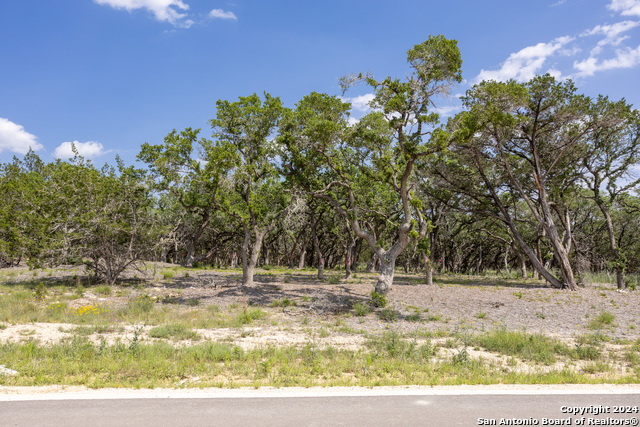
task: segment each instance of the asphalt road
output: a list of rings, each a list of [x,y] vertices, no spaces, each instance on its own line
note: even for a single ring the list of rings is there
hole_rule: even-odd
[[[636,425],[639,418],[640,390],[617,393],[613,390],[581,391],[577,393],[539,390],[491,391],[487,394],[477,389],[473,392],[456,392],[454,388],[442,394],[429,389],[396,391],[369,389],[346,393],[342,390],[321,389],[321,392],[307,391],[266,393],[262,391],[237,393],[229,392],[233,397],[226,397],[223,390],[207,397],[206,392],[187,397],[180,393],[158,393],[149,399],[148,393],[101,397],[99,393],[51,394],[30,395],[8,394],[0,395],[0,426],[286,426],[466,426],[489,425]]]

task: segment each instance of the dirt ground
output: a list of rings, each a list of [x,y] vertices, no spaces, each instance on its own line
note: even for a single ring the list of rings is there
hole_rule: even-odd
[[[327,272],[327,279],[319,281],[312,270],[258,270],[253,286],[243,288],[240,284],[241,270],[179,270],[169,279],[162,271],[175,266],[155,264],[145,270],[144,281],[127,287],[130,291],[124,297],[115,292],[106,297],[96,293],[95,287],[87,286],[83,297],[70,302],[71,307],[95,304],[123,305],[138,295],[144,294],[191,309],[187,302],[197,300],[200,308],[212,304],[224,309],[234,305],[257,306],[269,312],[269,322],[260,326],[246,326],[243,330],[223,329],[199,331],[199,335],[211,339],[234,339],[240,346],[249,347],[265,344],[301,344],[308,341],[310,334],[322,337],[326,345],[349,348],[361,345],[362,335],[392,330],[405,333],[416,331],[430,331],[434,337],[445,337],[455,333],[475,333],[501,327],[511,330],[538,332],[568,340],[598,332],[606,335],[612,341],[632,342],[638,339],[640,291],[617,292],[614,284],[589,284],[575,292],[554,289],[539,281],[471,276],[437,276],[433,286],[426,286],[419,275],[397,274],[388,299],[387,311],[377,308],[365,316],[357,316],[352,308],[355,303],[370,304],[370,294],[376,279],[374,274],[357,273],[346,281],[339,271]],[[9,325],[0,331],[0,343],[28,338],[51,343],[66,337],[71,325],[51,324]],[[33,272],[18,266],[11,275],[11,281],[51,282],[78,275],[77,269],[56,269],[54,274]],[[613,314],[613,321],[594,330],[593,321],[603,312]],[[296,304],[285,307],[275,306],[284,299]],[[134,325],[123,328],[124,336],[133,334]],[[132,272],[128,278],[138,277],[139,273]]]

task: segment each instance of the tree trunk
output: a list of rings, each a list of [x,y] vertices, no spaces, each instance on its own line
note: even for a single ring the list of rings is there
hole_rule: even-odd
[[[317,227],[314,216],[314,210],[312,209],[310,213],[311,217],[311,229],[314,248],[318,270],[317,277],[320,281],[324,279],[323,271],[324,269],[324,264],[325,264],[323,255],[320,249],[319,242],[317,234]]]
[[[377,256],[374,252],[370,260],[367,264],[366,271],[366,273],[372,273],[374,270],[377,259]]]
[[[184,266],[187,267],[192,267],[193,261],[194,263],[195,246],[194,242],[190,239],[187,243],[187,251],[186,256],[184,262]]]
[[[396,257],[387,257],[387,259],[381,259],[381,266],[380,271],[375,288],[376,292],[384,295],[388,294],[391,288],[393,281]]]
[[[351,272],[351,267],[353,260],[353,248],[355,245],[355,240],[350,232],[349,234],[349,239],[347,243],[346,251],[345,256],[345,279],[347,279],[351,276],[352,270]]]
[[[622,290],[626,288],[624,269],[625,266],[620,262],[620,253],[617,246],[614,229],[611,217],[608,210],[606,208],[603,203],[597,203],[604,215],[609,239],[609,246],[614,258],[614,261],[616,265],[616,275],[617,289]]]
[[[254,240],[253,244],[251,241],[252,233],[250,228],[246,225],[243,226],[245,235],[243,243],[241,256],[242,260],[243,276],[242,282],[243,286],[251,286],[254,282],[254,276],[255,270],[259,257],[264,236],[266,235],[267,230],[261,230],[256,226],[253,227]]]
[[[426,285],[428,286],[432,286],[433,284],[433,273],[434,269],[433,267],[433,263],[429,256],[425,255],[425,261],[426,281]]]
[[[301,249],[301,251],[298,266],[299,269],[303,269],[305,265],[306,255],[307,250],[306,249],[306,242],[303,242]]]
[[[510,243],[507,243],[505,249],[503,260],[503,262],[504,268],[507,273],[510,273],[509,262],[508,264],[509,257],[509,253],[511,245]]]

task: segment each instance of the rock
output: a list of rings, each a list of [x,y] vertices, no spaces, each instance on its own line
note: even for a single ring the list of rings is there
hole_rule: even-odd
[[[6,375],[9,376],[14,376],[18,374],[18,372],[14,370],[6,368],[5,366],[1,365],[0,366],[0,374]]]

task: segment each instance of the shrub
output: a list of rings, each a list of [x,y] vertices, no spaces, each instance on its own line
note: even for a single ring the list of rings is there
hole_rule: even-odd
[[[398,316],[397,312],[390,308],[384,308],[379,314],[380,318],[385,321],[392,322],[396,320]]]
[[[354,311],[356,316],[364,316],[368,315],[371,311],[371,309],[369,305],[361,302],[356,302],[352,307]]]
[[[376,307],[382,308],[386,306],[387,304],[387,300],[385,295],[377,292],[374,289],[371,294],[372,302],[373,306]]]

